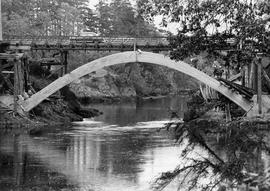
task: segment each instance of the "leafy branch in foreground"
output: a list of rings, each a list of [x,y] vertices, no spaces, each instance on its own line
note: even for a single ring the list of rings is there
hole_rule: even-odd
[[[184,146],[184,150],[182,152],[182,164],[177,167],[174,171],[170,172],[162,173],[160,177],[152,184],[152,188],[159,191],[164,189],[169,184],[173,181],[178,181],[179,185],[179,190],[187,190],[189,191],[199,189],[205,191],[210,191],[225,186],[228,188],[237,188],[242,185],[247,185],[256,187],[260,189],[270,189],[270,169],[263,171],[254,166],[254,160],[258,160],[262,151],[270,154],[270,148],[266,141],[266,137],[267,135],[264,130],[265,127],[258,123],[240,120],[231,123],[221,124],[217,124],[215,128],[211,130],[207,129],[207,125],[202,126],[202,123],[195,125],[194,121],[184,124],[179,125],[176,130],[178,143]],[[214,128],[210,124],[208,127]],[[267,124],[265,128],[269,128]],[[200,154],[195,153],[199,151]]]

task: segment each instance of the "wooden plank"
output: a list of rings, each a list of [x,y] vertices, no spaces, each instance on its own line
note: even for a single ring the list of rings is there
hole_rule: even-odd
[[[14,71],[3,71],[0,73],[5,74],[14,74]]]

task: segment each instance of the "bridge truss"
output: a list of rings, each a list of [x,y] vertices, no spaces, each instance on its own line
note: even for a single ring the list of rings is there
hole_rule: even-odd
[[[166,37],[142,37],[138,38],[126,37],[95,37],[87,36],[89,37],[71,36],[34,36],[36,37],[30,36],[7,36],[3,39],[10,43],[10,49],[29,50],[60,50],[58,49],[67,50],[78,50],[101,51],[128,51],[138,49],[149,51],[167,51],[171,49],[168,41]]]

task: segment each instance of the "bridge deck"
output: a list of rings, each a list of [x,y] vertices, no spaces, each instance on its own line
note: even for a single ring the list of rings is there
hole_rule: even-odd
[[[54,36],[22,37],[10,36],[3,39],[10,44],[11,49],[21,49],[25,50],[29,49],[38,50],[56,50],[60,48],[68,50],[97,50],[104,51],[108,50],[115,51],[124,51],[133,50],[135,45],[137,49],[157,51],[165,51],[170,49],[168,40],[164,37],[154,37],[136,38],[122,37],[118,38],[112,37],[89,37],[67,36],[62,37]]]

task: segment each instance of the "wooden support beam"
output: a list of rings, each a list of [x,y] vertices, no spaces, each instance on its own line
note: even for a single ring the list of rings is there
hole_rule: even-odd
[[[17,102],[18,100],[19,95],[23,95],[25,91],[24,88],[24,71],[22,59],[20,58],[21,59],[16,59],[12,62],[14,62],[14,94],[13,92],[14,98],[14,111],[16,114],[19,110],[18,106],[19,107]]]
[[[14,86],[13,95],[13,99],[14,107],[13,109],[14,113],[17,113],[18,106],[17,102],[17,98],[19,94],[18,93],[18,79],[19,81],[18,76],[18,68],[16,64],[15,63],[14,61],[14,84],[13,88]]]
[[[62,50],[60,50],[60,56],[61,70],[61,76],[64,76],[65,75],[64,70],[64,51]]]
[[[249,87],[249,65],[245,65],[244,67],[245,73],[245,86],[248,87]]]
[[[3,83],[4,85],[4,78],[2,74],[2,60],[0,60],[0,91],[2,88]]]
[[[264,69],[263,70],[263,77],[264,77],[266,81],[265,85],[266,84],[269,89],[270,89],[270,79],[268,75]]]
[[[257,92],[258,88],[258,67],[257,62],[255,62],[254,67],[254,71],[253,75],[254,73],[253,80],[253,86],[252,86],[254,90],[256,90]]]
[[[257,69],[258,67],[257,74],[257,91],[258,89],[257,93],[258,97],[257,96],[258,100],[257,98],[258,104],[258,113],[261,114],[262,114],[262,60],[263,59],[259,58],[257,64]]]
[[[8,68],[13,66],[13,63],[9,63],[2,65],[2,69]]]
[[[232,120],[231,116],[230,107],[230,103],[227,103],[225,108],[226,112],[226,121],[229,122]]]
[[[0,41],[3,41],[3,37],[2,26],[2,9],[1,6],[2,8],[2,4],[1,0],[0,1]]]
[[[27,55],[25,55],[22,59],[23,68],[24,72],[23,70],[24,74],[24,88],[25,92],[28,92],[29,88],[30,90],[29,85],[30,85],[29,82],[30,82],[29,77],[29,60]]]
[[[249,87],[253,89],[254,89],[254,79],[255,73],[254,75],[255,71],[255,64],[253,60],[250,67],[249,85]]]
[[[244,86],[245,86],[245,73],[246,75],[245,71],[245,67],[241,67],[241,85]]]
[[[67,74],[67,70],[68,60],[68,51],[64,51],[64,75]]]

